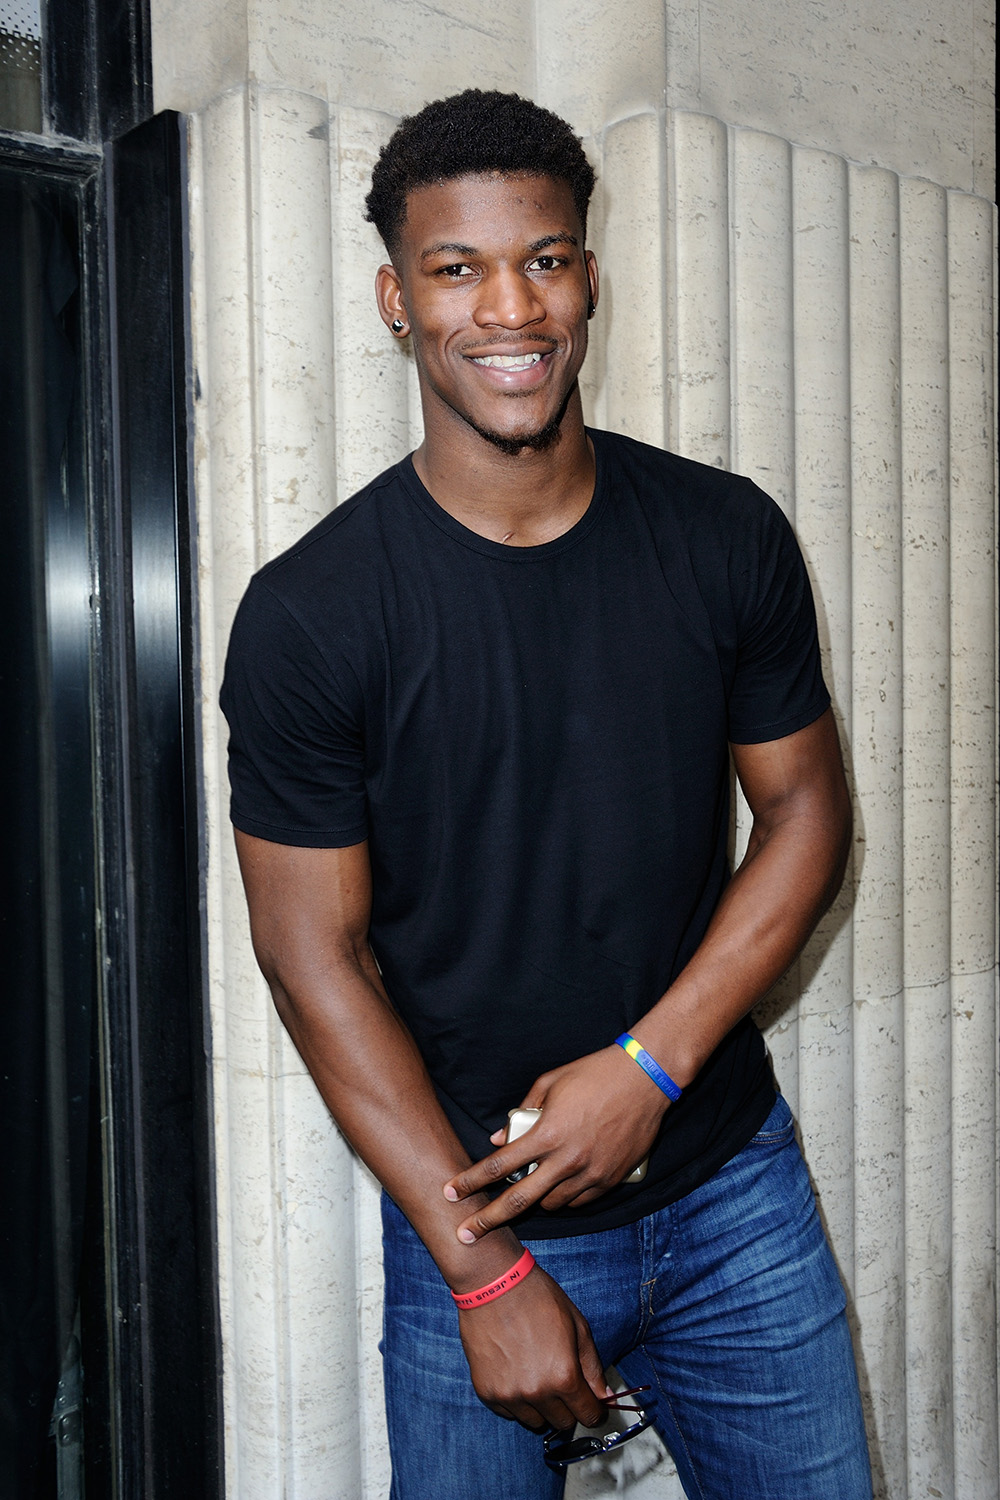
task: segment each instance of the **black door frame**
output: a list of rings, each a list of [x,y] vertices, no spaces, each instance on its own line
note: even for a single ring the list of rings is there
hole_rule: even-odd
[[[0,133],[0,161],[23,173],[76,184],[82,211],[81,251],[93,651],[99,1022],[102,1183],[89,1213],[83,1279],[87,1488],[90,1495],[125,1500],[175,1500],[180,1494],[210,1499],[222,1493],[221,1355],[217,1302],[208,1024],[205,1003],[199,758],[187,319],[186,135],[182,116],[152,117],[147,13],[141,0],[49,0],[43,51],[48,137]]]

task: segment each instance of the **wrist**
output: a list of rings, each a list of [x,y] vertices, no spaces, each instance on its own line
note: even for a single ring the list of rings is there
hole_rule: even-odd
[[[467,1246],[456,1240],[452,1227],[448,1243],[437,1261],[442,1276],[453,1294],[467,1294],[485,1286],[504,1276],[523,1254],[523,1247],[516,1234],[507,1226],[502,1226],[484,1235],[473,1244]],[[467,1210],[467,1202],[461,1206]]]
[[[470,1310],[495,1300],[509,1292],[527,1276],[536,1264],[531,1251],[525,1248],[515,1262],[503,1275],[484,1285],[471,1291],[459,1293],[453,1290],[451,1294],[460,1310]]]
[[[640,1068],[671,1104],[677,1103],[682,1096],[683,1090],[680,1084],[674,1079],[633,1034],[624,1031],[616,1039],[615,1045],[621,1048],[632,1061]]]

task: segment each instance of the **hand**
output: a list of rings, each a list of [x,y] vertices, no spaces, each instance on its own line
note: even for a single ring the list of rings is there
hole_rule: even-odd
[[[594,1427],[607,1416],[603,1398],[611,1393],[586,1320],[554,1280],[537,1265],[521,1283],[495,1301],[459,1313],[461,1336],[477,1396],[494,1412],[536,1431],[571,1428],[577,1421]]]
[[[538,1203],[547,1210],[589,1203],[622,1181],[648,1152],[670,1101],[618,1046],[614,1045],[540,1076],[522,1102],[521,1108],[543,1108],[544,1114],[525,1134],[446,1182],[443,1193],[451,1201],[459,1201],[503,1180],[511,1173],[537,1160],[537,1169],[458,1225],[457,1237],[469,1244]],[[501,1131],[491,1139],[502,1140]]]

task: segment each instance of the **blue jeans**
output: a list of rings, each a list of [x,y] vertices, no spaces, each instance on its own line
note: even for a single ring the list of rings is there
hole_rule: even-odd
[[[605,1367],[614,1364],[630,1386],[652,1385],[656,1427],[676,1464],[686,1495],[695,1500],[871,1500],[870,1470],[853,1356],[845,1314],[845,1296],[822,1229],[788,1106],[780,1096],[759,1134],[706,1184],[675,1203],[626,1228],[552,1240],[524,1241],[587,1317]],[[386,1289],[383,1352],[389,1439],[393,1463],[392,1500],[558,1500],[565,1481],[543,1464],[540,1437],[488,1411],[474,1393],[458,1333],[457,1314],[435,1264],[399,1209],[382,1195]]]

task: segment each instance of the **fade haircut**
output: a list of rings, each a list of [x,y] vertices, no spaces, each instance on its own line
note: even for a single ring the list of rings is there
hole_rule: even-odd
[[[470,174],[517,173],[556,178],[569,184],[582,229],[586,230],[587,210],[596,178],[579,141],[568,124],[552,112],[516,94],[472,89],[428,104],[419,113],[405,118],[382,150],[373,171],[371,189],[366,199],[366,219],[375,225],[391,257],[396,253],[405,219],[407,195],[415,189]]]

